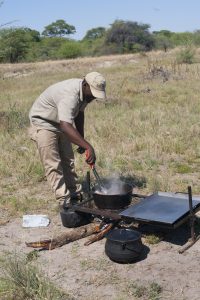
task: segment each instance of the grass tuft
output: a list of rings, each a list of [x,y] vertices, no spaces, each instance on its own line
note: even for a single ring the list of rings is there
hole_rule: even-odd
[[[145,236],[145,241],[149,244],[153,245],[158,244],[161,240],[162,242],[163,237],[161,235],[149,234]]]
[[[187,47],[181,50],[180,51],[177,56],[177,63],[181,64],[183,63],[187,64],[191,64],[194,63],[195,59],[195,49],[190,47]]]
[[[9,300],[13,299],[20,300],[60,300],[73,299],[70,296],[57,289],[53,283],[52,283],[40,273],[36,267],[27,262],[27,259],[24,257],[20,257],[16,255],[12,256],[11,255],[1,262],[1,272],[2,274],[0,278],[0,298]]]
[[[185,164],[178,163],[174,165],[175,171],[178,173],[182,174],[191,173],[192,171],[192,167],[186,164]]]
[[[162,291],[162,287],[158,284],[155,282],[150,283],[147,285],[142,285],[135,282],[129,282],[129,283],[127,286],[127,291],[130,296],[134,296],[136,299],[155,300],[159,300],[161,296]]]

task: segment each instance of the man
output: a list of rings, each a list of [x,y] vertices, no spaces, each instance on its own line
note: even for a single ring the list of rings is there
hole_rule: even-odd
[[[81,191],[81,186],[77,184],[77,175],[74,168],[74,156],[71,143],[77,144],[79,153],[84,153],[87,149],[87,164],[94,164],[96,159],[94,149],[90,143],[84,139],[84,110],[88,103],[92,102],[95,98],[105,100],[106,96],[105,90],[106,82],[103,76],[97,72],[90,72],[82,79],[69,79],[52,85],[43,92],[35,101],[29,113],[31,126],[30,131],[31,139],[36,142],[42,163],[44,167],[46,178],[55,194],[57,200],[62,205],[68,206],[78,199]]]

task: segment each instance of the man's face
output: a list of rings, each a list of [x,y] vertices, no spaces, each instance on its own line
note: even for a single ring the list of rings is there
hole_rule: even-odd
[[[85,81],[84,81],[82,85],[83,93],[83,99],[88,103],[89,103],[95,99],[97,99],[92,95],[89,84]]]

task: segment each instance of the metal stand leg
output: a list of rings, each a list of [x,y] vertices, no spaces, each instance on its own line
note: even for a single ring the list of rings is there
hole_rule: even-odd
[[[189,200],[190,216],[190,220],[191,236],[191,241],[193,242],[195,241],[195,237],[194,224],[195,218],[193,209],[192,198],[192,191],[191,186],[188,186],[188,192]]]
[[[87,187],[88,195],[90,195],[91,190],[91,186],[90,175],[90,171],[87,171],[87,176],[86,174],[87,178],[86,176],[87,183]]]
[[[189,205],[190,213],[190,225],[191,233],[191,237],[186,245],[187,246],[182,247],[179,251],[179,253],[183,253],[188,249],[195,244],[196,241],[200,239],[200,235],[196,237],[194,227],[195,217],[193,209],[192,198],[192,191],[191,186],[188,186]]]

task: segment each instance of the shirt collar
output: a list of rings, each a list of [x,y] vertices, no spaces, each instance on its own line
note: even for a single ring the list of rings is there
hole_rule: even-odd
[[[83,80],[81,80],[80,83],[80,99],[83,103],[83,97],[82,84]]]

